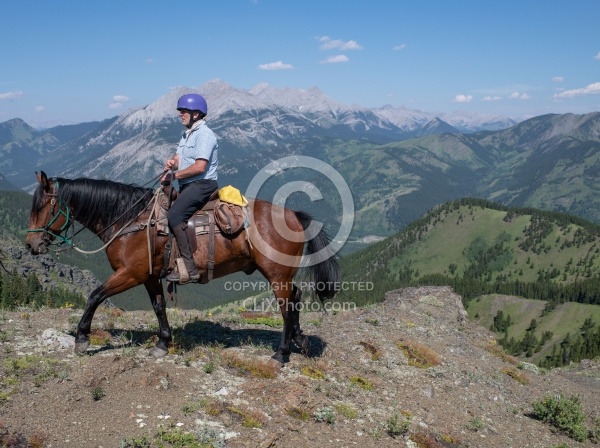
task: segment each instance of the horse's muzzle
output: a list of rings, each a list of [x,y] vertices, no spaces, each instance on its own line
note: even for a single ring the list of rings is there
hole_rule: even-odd
[[[28,251],[33,255],[37,255],[46,254],[48,251],[48,246],[43,240],[33,244],[29,244],[28,242],[25,246]]]

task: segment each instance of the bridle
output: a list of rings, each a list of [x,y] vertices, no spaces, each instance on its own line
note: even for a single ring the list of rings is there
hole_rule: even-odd
[[[58,245],[65,244],[72,245],[72,241],[66,234],[67,230],[71,227],[73,221],[70,208],[64,204],[63,200],[58,195],[59,184],[57,179],[54,179],[53,186],[53,192],[49,193],[44,191],[43,194],[51,198],[50,202],[51,206],[50,215],[51,217],[46,225],[42,228],[32,229],[28,229],[27,232],[39,233],[43,232],[42,239],[47,247],[48,246],[53,243],[49,237],[52,236],[59,241]],[[65,222],[61,227],[57,234],[49,228],[62,216],[65,218]],[[58,201],[58,208],[55,214],[55,208]]]

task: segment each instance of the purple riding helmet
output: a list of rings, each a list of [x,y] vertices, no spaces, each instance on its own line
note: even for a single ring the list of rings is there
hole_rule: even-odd
[[[199,111],[205,115],[207,115],[207,109],[208,109],[206,100],[202,96],[198,94],[185,94],[179,98],[177,105],[177,110],[186,109],[192,111]]]

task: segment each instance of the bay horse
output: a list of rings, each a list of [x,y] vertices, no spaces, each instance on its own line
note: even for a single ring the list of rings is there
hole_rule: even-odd
[[[43,172],[36,174],[39,184],[34,192],[26,244],[28,251],[34,255],[48,253],[49,245],[56,239],[71,243],[64,235],[75,220],[95,234],[105,243],[107,256],[114,273],[89,295],[83,314],[77,326],[75,341],[75,354],[85,353],[89,345],[91,324],[96,308],[108,298],[143,283],[147,291],[159,324],[158,343],[150,350],[153,356],[160,357],[166,354],[172,338],[166,312],[166,300],[161,279],[165,274],[164,261],[165,246],[169,238],[150,224],[153,190],[148,188],[111,181],[84,178],[68,179],[58,177],[50,178]],[[282,363],[291,352],[292,340],[305,354],[310,350],[310,340],[301,332],[299,320],[301,291],[293,282],[303,256],[305,265],[308,256],[308,273],[315,284],[321,286],[314,289],[320,300],[331,298],[336,294],[340,276],[339,266],[327,235],[307,213],[288,209],[260,199],[250,199],[247,207],[249,224],[234,236],[217,232],[214,238],[214,279],[240,271],[250,273],[257,270],[266,278],[275,294],[283,319],[283,326],[280,345],[272,357]],[[202,273],[208,258],[205,235],[199,235],[194,259]]]

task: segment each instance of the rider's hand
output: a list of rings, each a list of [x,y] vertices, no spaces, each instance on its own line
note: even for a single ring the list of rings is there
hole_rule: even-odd
[[[175,165],[176,161],[174,159],[170,159],[165,162],[165,166],[164,171],[169,171],[175,167]]]
[[[163,185],[167,185],[171,183],[174,179],[175,181],[175,173],[171,172],[166,172],[161,178],[161,182]]]

